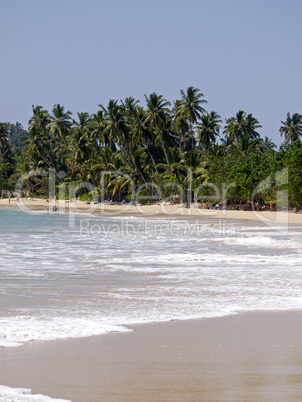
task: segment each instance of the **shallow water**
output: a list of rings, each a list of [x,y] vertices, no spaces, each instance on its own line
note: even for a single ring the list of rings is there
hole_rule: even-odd
[[[127,330],[127,324],[225,315],[245,310],[266,309],[289,309],[302,307],[302,278],[301,227],[296,227],[294,231],[287,232],[281,227],[258,226],[253,223],[219,221],[212,223],[205,223],[128,217],[91,216],[83,214],[66,215],[34,213],[30,214],[0,208],[0,282],[1,286],[0,309],[0,346],[17,346],[32,339],[54,339],[68,337],[79,337],[115,331]]]

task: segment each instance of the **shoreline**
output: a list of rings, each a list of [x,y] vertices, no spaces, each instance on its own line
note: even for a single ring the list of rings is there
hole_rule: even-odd
[[[131,325],[132,332],[114,333],[83,338],[48,341],[35,341],[18,348],[5,348],[0,350],[0,372],[1,384],[13,387],[32,388],[32,394],[41,394],[57,398],[62,398],[76,402],[84,401],[97,402],[101,400],[112,401],[212,401],[238,400],[289,401],[299,400],[302,394],[302,341],[300,336],[302,328],[302,310],[288,310],[286,311],[263,311],[243,312],[233,315],[211,318]]]
[[[32,390],[32,396],[40,394],[76,402],[123,401],[217,401],[234,400],[289,401],[300,400],[302,393],[302,343],[300,334],[302,330],[302,309],[296,310],[258,310],[217,317],[126,325],[134,332],[114,332],[82,338],[71,338],[52,340],[32,341],[15,348],[0,348],[0,385]],[[83,202],[67,208],[64,201],[58,201],[59,213],[77,212],[85,214],[91,213],[95,216],[138,217],[149,219],[185,220],[191,223],[214,225],[225,219],[225,224],[243,224],[257,229],[259,224],[273,228],[294,228],[302,224],[302,214],[265,212],[258,221],[253,211],[208,211],[216,215],[203,214],[204,210],[189,209],[166,205],[156,205],[148,207],[132,206],[124,210],[120,205],[98,205],[93,211]],[[48,212],[53,204],[39,201],[25,201],[25,212]],[[21,209],[14,201],[9,205],[0,201],[0,208]]]
[[[0,199],[0,208],[7,207],[14,210],[18,210],[29,213],[33,211],[46,211],[53,213],[52,208],[56,205],[58,213],[66,213],[70,212],[87,213],[96,215],[103,214],[107,216],[134,216],[145,217],[149,219],[155,218],[176,219],[185,219],[187,220],[198,219],[202,222],[204,220],[238,220],[259,222],[269,226],[279,224],[285,225],[290,224],[302,224],[302,214],[281,211],[277,212],[264,211],[262,212],[253,211],[221,210],[214,210],[200,209],[193,206],[189,209],[182,205],[171,205],[162,203],[154,205],[139,205],[135,206],[131,205],[87,204],[81,201],[67,202],[62,200],[47,202],[46,199],[38,199],[34,201],[21,200],[17,203],[14,199],[9,203],[8,199]]]

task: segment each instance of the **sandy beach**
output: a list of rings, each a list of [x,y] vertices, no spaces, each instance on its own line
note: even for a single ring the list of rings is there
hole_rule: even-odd
[[[301,31],[302,1],[138,1],[68,1],[0,0],[1,19],[0,220],[0,402],[302,402],[302,73]]]
[[[33,342],[18,348],[8,348],[0,350],[0,373],[1,383],[15,387],[31,387],[33,395],[40,393],[77,402],[122,401],[299,401],[302,395],[302,344],[301,340],[302,322],[302,311],[289,311],[287,312],[253,312],[224,317],[133,326],[134,331],[126,333],[114,333],[86,338],[55,341]]]
[[[257,221],[266,224],[302,224],[302,214],[289,212],[274,212],[266,211],[260,212],[254,211],[220,210],[200,209],[193,205],[189,209],[182,205],[172,205],[163,202],[153,205],[117,205],[86,203],[81,201],[67,202],[62,200],[49,202],[45,199],[38,199],[34,201],[24,200],[17,202],[13,199],[9,202],[9,199],[0,199],[0,207],[8,207],[20,210],[26,212],[33,210],[53,211],[53,206],[57,206],[59,213],[66,213],[70,211],[82,213],[103,213],[108,215],[117,216],[125,215],[146,216],[147,218],[158,217],[162,217],[174,219],[198,219],[202,220],[213,219],[220,219]]]

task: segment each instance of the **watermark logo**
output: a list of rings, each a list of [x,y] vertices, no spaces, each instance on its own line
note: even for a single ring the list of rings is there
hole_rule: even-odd
[[[146,182],[136,186],[130,175],[121,171],[104,171],[100,173],[100,179],[98,187],[89,182],[65,182],[66,172],[58,172],[51,169],[47,172],[42,170],[32,171],[21,176],[17,183],[15,191],[18,207],[26,213],[32,213],[32,205],[28,205],[27,199],[23,195],[26,191],[28,182],[40,178],[47,182],[47,208],[42,209],[41,212],[48,213],[57,212],[69,214],[69,225],[74,228],[76,217],[75,211],[88,213],[97,212],[109,215],[119,215],[129,212],[134,212],[146,216],[156,216],[163,215],[168,216],[179,215],[184,217],[190,215],[204,217],[213,216],[229,218],[240,218],[239,213],[236,217],[236,209],[245,209],[241,206],[234,205],[230,198],[231,190],[233,199],[236,183],[231,183],[218,185],[208,182],[199,183],[198,180],[193,187],[192,173],[189,168],[187,173],[188,179],[185,187],[175,182],[162,183]],[[252,193],[248,208],[253,219],[273,228],[278,223],[282,223],[282,230],[287,230],[289,221],[287,212],[289,204],[287,187],[288,183],[288,169],[283,169],[275,174],[274,178],[268,177],[259,183]],[[127,200],[122,200],[118,203],[111,202],[110,195],[119,193],[127,195]],[[89,199],[84,203],[79,201],[80,196],[89,193]],[[102,228],[90,228],[90,234],[96,232],[100,234]],[[272,199],[261,205],[258,200],[270,197]],[[85,227],[83,222],[82,228],[84,232]]]
[[[260,182],[254,190],[252,196],[252,201],[253,211],[255,218],[263,223],[268,226],[274,228],[276,223],[279,223],[283,225],[282,227],[278,227],[279,230],[286,231],[288,230],[289,221],[289,217],[288,213],[289,209],[288,192],[286,188],[288,184],[288,168],[285,168],[275,174],[275,183],[273,183],[271,177],[268,177],[264,180]],[[255,197],[260,193],[267,192],[274,187],[278,188],[275,192],[275,200],[268,201],[269,205],[269,210],[270,214],[266,214],[260,213],[257,207],[257,202],[255,202]]]
[[[135,223],[123,220],[119,222],[104,222],[88,219],[80,219],[80,234],[87,237],[96,237],[100,239],[105,240],[113,237],[117,239],[121,237],[125,237],[130,241],[134,241],[139,237],[154,238],[167,237],[172,239],[176,236],[186,237],[215,236],[232,236],[236,234],[236,228],[234,224],[231,224],[224,220],[220,219],[215,223],[209,224],[202,224],[197,219],[193,222],[184,221],[176,222],[158,222],[150,220],[145,220],[141,222],[135,222]]]

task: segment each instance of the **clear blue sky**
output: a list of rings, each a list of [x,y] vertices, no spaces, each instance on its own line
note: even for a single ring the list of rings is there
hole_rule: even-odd
[[[74,118],[79,111],[96,112],[99,104],[107,105],[109,99],[123,99],[128,96],[133,96],[144,104],[144,95],[155,91],[171,101],[179,98],[179,91],[192,85],[200,89],[208,102],[205,109],[217,111],[225,119],[234,115],[240,109],[253,114],[264,127],[259,132],[280,144],[279,127],[287,112],[302,112],[302,0],[296,0],[89,0],[0,0],[1,23],[0,28],[0,74],[0,121],[21,122],[25,128],[32,113],[32,105],[42,105],[50,112],[55,103],[60,103],[73,112]]]

